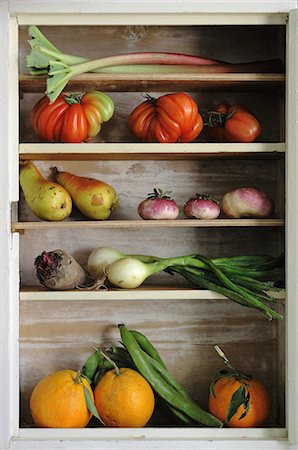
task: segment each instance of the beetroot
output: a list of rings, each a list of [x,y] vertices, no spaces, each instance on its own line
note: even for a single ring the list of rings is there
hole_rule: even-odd
[[[37,277],[42,285],[49,289],[56,290],[68,290],[73,289],[85,282],[85,273],[83,269],[72,256],[60,249],[49,252],[43,251],[41,255],[37,256],[34,262]]]

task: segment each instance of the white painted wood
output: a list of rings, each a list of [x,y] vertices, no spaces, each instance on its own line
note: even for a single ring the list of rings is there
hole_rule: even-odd
[[[185,9],[177,14],[175,10],[164,12],[163,8],[152,13],[152,5],[150,11],[144,11],[140,3],[136,14],[131,14],[133,11],[128,10],[129,5],[125,5],[125,14],[122,10],[120,14],[116,12],[111,13],[103,11],[101,7],[96,12],[96,10],[91,13],[83,7],[76,10],[76,14],[71,14],[70,10],[66,11],[61,3],[61,12],[57,14],[57,4],[51,2],[43,13],[37,13],[36,11],[32,14],[19,11],[18,16],[19,25],[120,25],[169,25],[174,24],[181,25],[185,24],[194,25],[205,25],[209,24],[216,25],[233,25],[237,24],[242,25],[251,25],[264,24],[269,25],[286,24],[287,14],[262,14],[261,9],[259,14],[236,14],[237,10],[233,10],[233,14],[225,14],[224,10],[218,12],[223,12],[223,14],[208,14],[208,9],[204,9],[198,13],[194,11],[190,13],[184,11]],[[45,5],[40,4],[41,11]]]
[[[1,205],[6,205],[1,210],[0,230],[1,234],[1,255],[5,263],[0,273],[1,289],[1,331],[0,351],[1,361],[0,370],[1,375],[0,392],[1,396],[0,409],[1,424],[0,447],[5,448],[29,450],[38,449],[51,450],[55,448],[76,449],[98,448],[99,442],[95,438],[76,435],[75,430],[64,430],[64,436],[55,434],[55,430],[29,430],[26,437],[26,430],[16,431],[17,414],[17,338],[17,322],[18,312],[16,298],[17,275],[16,268],[18,264],[16,253],[17,237],[12,243],[9,231],[9,213],[7,202],[13,192],[9,192],[7,180],[12,180],[12,173],[10,169],[13,165],[9,158],[18,151],[9,139],[9,132],[16,131],[16,123],[11,131],[4,119],[0,123],[2,148],[8,148],[8,152],[1,152]],[[188,450],[242,449],[277,449],[290,448],[284,430],[273,431],[253,430],[244,431],[228,430],[216,430],[223,435],[216,436],[200,430],[195,430],[202,436],[194,435],[188,430],[171,430],[165,433],[165,439],[175,438],[170,444],[173,450],[179,450],[187,445]],[[108,2],[104,5],[100,2],[65,2],[16,1],[8,2],[12,11],[27,11],[43,13],[65,11],[74,13],[86,9],[91,12],[100,7],[111,12],[125,9],[128,13],[131,7],[135,12],[152,8],[152,3],[136,3]],[[139,430],[133,437],[129,429],[124,441],[119,441],[119,430],[103,430],[109,432],[103,447],[108,450],[123,449],[169,449],[168,440],[159,440],[163,430],[152,430],[152,435],[145,440],[147,431]],[[296,2],[237,2],[198,2],[196,6],[191,2],[177,2],[173,10],[184,11],[188,8],[192,11],[198,8],[221,11],[234,10],[262,10],[285,11],[296,6]],[[294,284],[296,279],[297,266],[292,263],[297,255],[296,222],[294,216],[290,221],[288,235],[292,267],[290,273],[288,283],[292,300],[289,312],[293,316],[288,320],[289,342],[297,342],[296,326],[297,322],[297,309],[295,302],[297,288]],[[296,384],[297,376],[297,348],[292,345],[288,367],[289,387],[293,388],[288,399],[291,418],[289,418],[291,449],[297,448],[297,414],[296,410],[297,398]],[[294,130],[288,136],[289,147],[292,151],[289,161],[293,166],[289,172],[291,205],[297,197],[297,161],[294,155],[294,144],[298,141]],[[8,86],[8,72],[4,68],[0,73],[1,105],[1,117],[7,117],[7,110],[10,110],[7,99]],[[0,4],[1,12],[1,42],[7,42],[7,2],[3,0]],[[291,49],[291,56],[297,57],[297,13],[292,18],[293,32],[290,37],[296,40]],[[291,123],[297,122],[297,102],[293,101],[289,107],[293,118]],[[297,72],[297,62],[289,81],[294,88],[292,98],[297,91],[297,80],[292,82],[292,78]],[[155,4],[157,10],[168,12],[167,2]],[[255,18],[241,18],[243,24],[247,20],[263,20],[265,24],[267,16],[259,16]],[[240,19],[232,15],[230,19],[223,15],[221,20],[229,20],[233,23]],[[171,21],[171,15],[167,14],[159,20]],[[4,58],[8,55],[8,49],[1,45]],[[9,443],[11,431],[16,437]],[[186,20],[186,16],[181,13],[181,21]],[[75,22],[83,18],[76,16]],[[15,90],[12,96],[16,102]],[[278,20],[276,15],[272,20]],[[58,17],[53,15],[53,20]],[[150,21],[151,17],[145,19]]]
[[[19,96],[18,77],[18,25],[17,18],[13,17],[10,21],[9,26],[9,44],[10,42],[8,66],[9,74],[9,83],[8,87],[10,95],[8,97],[10,106],[8,120],[12,131],[9,135],[9,147],[14,150],[10,152],[10,168],[11,172],[10,183],[11,201],[18,201],[19,193],[19,189],[17,181],[19,172],[19,166],[18,155],[15,149],[18,148],[19,140],[19,121],[18,100]]]
[[[116,300],[146,300],[149,298],[152,300],[164,299],[171,300],[182,300],[186,299],[203,300],[211,300],[224,299],[226,297],[218,293],[208,290],[180,289],[168,289],[164,288],[161,290],[157,288],[155,289],[147,287],[149,288],[143,289],[139,288],[135,290],[111,290],[89,291],[56,291],[40,290],[36,289],[32,290],[28,289],[20,291],[20,301],[55,301],[59,300],[66,301],[94,301],[107,300],[111,301]],[[283,291],[271,293],[274,297],[283,300],[285,296],[285,292]]]
[[[275,440],[279,441],[287,437],[287,431],[283,428],[265,428],[243,429],[217,429],[191,428],[187,429],[163,428],[163,438],[170,441],[168,445],[172,446],[172,441],[181,438],[181,434],[187,435],[187,440],[200,439],[216,441],[221,440],[238,440],[243,442],[247,440],[251,441],[256,439],[261,440]],[[57,429],[53,430],[45,429],[24,429],[20,430],[19,438],[30,439],[51,440],[56,439],[91,439],[99,441],[104,440],[109,440],[115,436],[115,430],[109,429],[94,429],[90,428],[85,430],[79,429],[69,430]],[[119,440],[131,439],[138,440],[151,440],[159,438],[161,430],[156,428],[144,428],[142,429],[122,429],[118,431],[117,436]],[[240,448],[242,449],[241,443]]]
[[[165,155],[186,154],[188,155],[238,153],[240,157],[242,153],[271,153],[276,152],[281,153],[285,152],[285,143],[253,143],[249,144],[233,143],[182,143],[176,144],[136,143],[121,143],[121,153],[128,155],[140,154],[139,155],[150,153],[152,155],[167,154]],[[28,154],[37,155],[50,154],[64,155],[75,154],[89,154],[108,155],[119,154],[119,144],[115,143],[90,143],[74,144],[26,143],[19,144],[19,151],[20,155],[24,155]]]
[[[89,291],[59,291],[59,292],[43,290],[24,290],[20,292],[20,300],[23,301],[57,301],[55,300],[69,301],[78,300],[76,301],[89,300],[97,301],[104,300],[146,300],[149,298],[153,300],[164,299],[172,300],[179,299],[196,299],[194,300],[206,299],[210,300],[217,299],[225,299],[223,295],[213,292],[205,290],[181,289],[163,289],[162,291],[158,289],[148,289],[126,290],[111,290]]]
[[[32,440],[18,439],[14,439],[11,444],[10,450],[62,450],[67,449],[75,450],[88,449],[97,450],[104,446],[104,450],[170,450],[180,450],[187,447],[188,450],[250,450],[254,449],[261,450],[296,450],[296,447],[289,447],[287,440],[283,439],[279,440],[265,439],[254,439],[250,440],[244,439],[213,439],[213,438],[198,440],[188,439],[188,429],[182,429],[179,438],[170,441],[168,440],[152,439],[144,440],[143,435],[139,434],[137,439],[118,440],[116,435],[118,431],[114,431],[113,437],[104,441],[78,439],[74,440],[70,437],[64,440],[46,440],[36,439]]]
[[[17,170],[14,163],[18,158],[16,141],[18,142],[17,109],[13,102],[17,102],[17,88],[15,84],[17,80],[14,70],[17,66],[17,59],[13,58],[15,54],[15,39],[12,39],[12,34],[15,34],[15,20],[11,22],[8,19],[8,2],[0,2],[0,41],[6,45],[0,45],[0,57],[3,62],[0,72],[0,95],[2,100],[0,106],[0,146],[2,150],[0,154],[1,165],[0,190],[0,248],[1,260],[0,283],[1,288],[0,311],[0,399],[0,448],[8,448],[11,436],[17,432],[19,408],[18,401],[18,292],[18,237],[10,234],[10,217],[11,213],[10,202],[17,198],[15,184],[18,185],[18,180],[12,181]],[[12,98],[7,94],[12,88]]]
[[[297,256],[298,254],[298,233],[297,229],[298,221],[297,207],[293,210],[291,206],[297,202],[298,194],[298,182],[297,178],[298,168],[298,155],[297,151],[298,145],[298,57],[298,11],[296,10],[289,15],[288,39],[287,46],[288,50],[287,59],[288,63],[287,78],[287,98],[286,121],[287,125],[286,130],[287,150],[288,150],[286,167],[287,181],[287,208],[286,212],[287,220],[287,234],[286,238],[287,248],[287,285],[288,293],[287,308],[288,312],[287,317],[287,365],[286,374],[287,384],[286,395],[287,409],[286,418],[289,429],[289,441],[297,446],[298,443],[297,407],[298,397],[298,385],[297,381],[298,373],[298,330],[297,326],[298,316],[298,306],[297,302],[298,290],[297,278],[298,268]]]
[[[0,368],[0,377],[2,381],[0,384],[0,396],[2,400],[0,403],[0,448],[7,448],[10,437],[10,421],[12,417],[11,411],[10,384],[11,366],[9,360],[9,356],[11,341],[7,338],[10,331],[10,304],[6,301],[9,297],[10,255],[10,219],[9,200],[10,196],[8,180],[2,175],[9,172],[9,157],[8,152],[2,151],[0,155],[1,164],[0,191],[1,210],[0,211],[0,245],[1,259],[3,263],[0,273],[0,281],[2,294],[0,304],[0,357],[1,361]],[[0,104],[0,111],[1,117],[7,117],[8,100],[6,93],[8,89],[8,70],[0,70],[0,93],[2,100]],[[8,39],[8,28],[7,17],[8,13],[7,4],[0,3],[0,39],[2,43]],[[7,148],[9,134],[6,121],[0,120],[0,145],[2,149]],[[8,50],[7,46],[0,45],[0,56],[2,61],[8,60]]]

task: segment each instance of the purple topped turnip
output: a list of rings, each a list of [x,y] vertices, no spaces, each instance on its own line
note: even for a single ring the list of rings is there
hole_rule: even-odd
[[[138,207],[138,213],[142,219],[149,220],[172,220],[177,218],[179,213],[179,208],[175,201],[170,197],[171,192],[167,192],[163,193],[162,189],[154,189],[154,192],[148,195],[148,198],[140,203]]]
[[[205,220],[210,220],[215,219],[219,216],[220,212],[220,208],[218,202],[209,195],[205,195],[197,194],[194,198],[189,199],[184,206],[184,212],[185,216],[189,218],[193,218]]]
[[[223,211],[226,215],[231,218],[243,218],[247,217],[256,218],[266,218],[272,215],[274,208],[274,202],[263,192],[259,190],[252,188],[243,187],[226,193],[222,200],[222,207]]]

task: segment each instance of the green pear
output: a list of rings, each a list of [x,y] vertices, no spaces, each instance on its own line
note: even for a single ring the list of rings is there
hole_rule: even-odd
[[[59,221],[63,220],[69,216],[72,210],[72,202],[70,194],[60,185],[44,178],[34,164],[30,161],[28,161],[20,168],[20,184],[26,201],[29,207],[38,218],[49,221]]]
[[[59,172],[56,167],[52,168],[56,181],[64,187],[70,194],[74,204],[79,209],[82,214],[91,219],[100,220],[106,220],[118,205],[118,201],[117,194],[113,187],[102,181],[96,179],[85,177],[77,176],[68,172]]]

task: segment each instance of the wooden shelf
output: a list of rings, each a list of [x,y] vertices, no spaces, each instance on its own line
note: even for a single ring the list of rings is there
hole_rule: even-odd
[[[88,300],[92,301],[105,300],[149,300],[169,299],[167,300],[184,299],[214,299],[214,300],[227,298],[222,295],[208,290],[203,290],[187,288],[173,288],[166,286],[163,287],[149,286],[128,290],[120,289],[102,289],[98,291],[85,291],[81,290],[61,291],[52,291],[37,287],[23,288],[20,292],[20,301],[53,301],[57,300],[74,301]]]
[[[81,75],[70,80],[67,86],[67,91],[70,92],[76,91],[81,92],[93,90],[102,90],[110,92],[137,92],[152,91],[161,92],[176,91],[179,84],[179,90],[192,91],[210,91],[245,90],[262,91],[275,90],[283,87],[285,79],[285,75],[280,73],[191,73],[148,74],[116,74],[100,73],[102,74],[89,73]],[[22,73],[19,78],[20,93],[41,93],[46,91],[46,77],[40,76],[36,77]]]
[[[220,227],[283,227],[285,223],[283,219],[275,218],[267,219],[225,219],[203,220],[189,219],[167,220],[118,220],[96,221],[72,221],[50,222],[46,221],[26,222],[16,222],[12,223],[12,232],[17,232],[22,233],[26,231],[33,231],[43,229],[79,229],[83,228],[116,229],[135,228],[142,229],[146,228],[150,229],[163,228],[197,228]]]
[[[50,160],[54,159],[61,160],[139,160],[156,160],[201,159],[216,158],[220,159],[225,158],[238,159],[270,159],[280,158],[285,153],[286,147],[285,143],[252,143],[248,144],[238,143],[177,143],[171,144],[149,143],[83,143],[77,144],[55,143],[23,143],[19,145],[19,155],[21,160]]]
[[[96,291],[79,290],[59,291],[51,291],[39,286],[25,287],[20,290],[20,301],[58,301],[62,300],[69,301],[79,301],[84,300],[88,301],[109,300],[157,300],[161,299],[174,300],[219,300],[226,299],[226,297],[218,293],[209,290],[164,286],[154,286],[149,285],[143,286],[136,289],[118,289],[114,288],[108,289],[103,289]],[[285,296],[285,291],[271,293],[274,297],[280,300],[284,300]]]
[[[172,447],[171,443],[174,439],[178,441],[181,440],[181,436],[187,434],[187,439],[198,439],[212,442],[221,439],[224,441],[229,440],[233,441],[238,440],[237,446],[247,448],[247,441],[260,440],[261,442],[265,440],[271,440],[271,448],[288,448],[286,445],[278,447],[278,441],[283,441],[287,439],[287,429],[282,427],[252,428],[228,428],[188,427],[187,429],[174,427],[164,428],[166,427],[147,427],[140,429],[129,429],[121,428],[117,429],[117,440],[124,439],[137,441],[150,440],[160,440],[161,432],[163,440],[169,440],[168,447]],[[89,439],[95,441],[116,439],[114,429],[108,428],[95,428],[73,429],[25,428],[19,429],[19,439],[29,440],[30,439],[34,440],[38,439],[41,441],[57,439],[64,440],[79,440],[81,441]],[[263,448],[270,448],[264,444]]]

